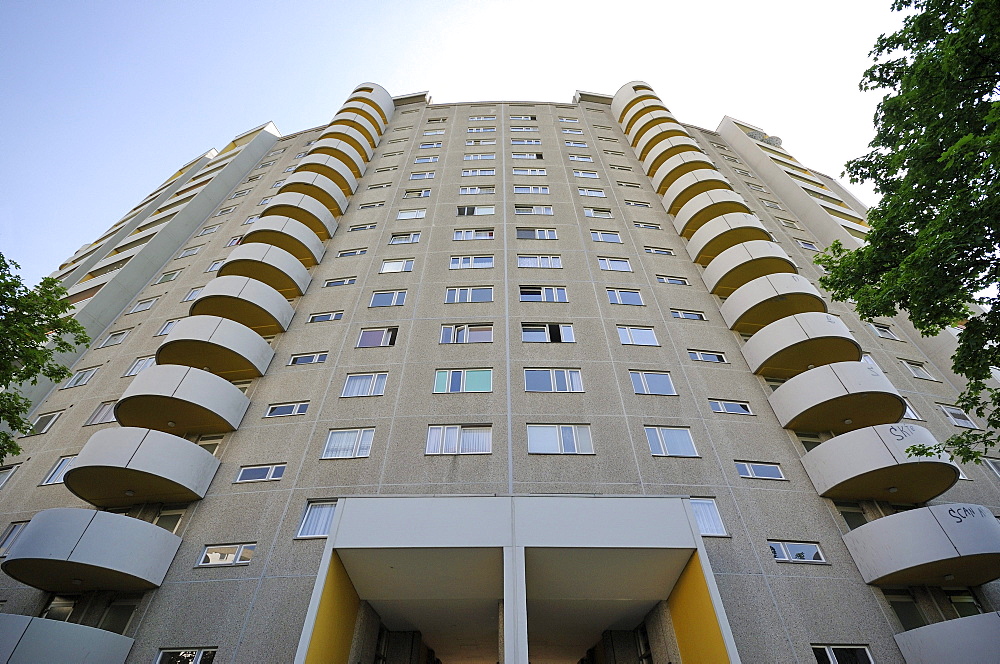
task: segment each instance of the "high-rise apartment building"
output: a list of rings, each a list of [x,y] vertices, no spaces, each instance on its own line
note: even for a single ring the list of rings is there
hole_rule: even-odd
[[[434,105],[425,93],[393,97],[374,83],[356,87],[330,124],[282,137],[269,123],[191,161],[57,271],[95,342],[72,357],[73,378],[37,392],[36,431],[0,471],[0,657],[12,662],[329,662],[337,664],[574,664],[770,662],[879,663],[1000,662],[1000,458],[962,468],[944,458],[909,458],[908,445],[945,439],[977,420],[953,405],[963,384],[949,369],[954,336],[923,339],[904,318],[864,321],[822,292],[812,257],[835,239],[856,247],[866,235],[865,208],[834,180],[803,164],[761,129],[726,116],[716,132],[680,123],[648,85],[633,81],[612,96],[578,92],[572,103],[488,102]]]

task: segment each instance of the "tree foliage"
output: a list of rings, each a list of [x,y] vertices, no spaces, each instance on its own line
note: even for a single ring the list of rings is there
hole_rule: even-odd
[[[846,164],[852,182],[872,181],[883,198],[869,213],[868,245],[850,252],[838,242],[816,261],[830,272],[820,281],[838,300],[852,299],[861,317],[891,316],[904,309],[919,332],[932,336],[948,326],[963,324],[952,369],[969,381],[957,404],[986,424],[986,430],[967,430],[934,448],[914,447],[909,452],[923,455],[946,450],[962,461],[975,461],[998,442],[1000,423],[1000,391],[986,387],[993,367],[1000,367],[1000,306],[995,288],[1000,279],[1000,177],[1000,3],[995,0],[895,0],[891,9],[906,13],[901,30],[878,38],[870,54],[875,63],[862,77],[861,90],[886,90],[875,114],[876,133],[868,153]]]
[[[32,403],[17,390],[20,384],[36,384],[41,376],[57,382],[70,376],[70,370],[55,360],[56,353],[71,352],[76,346],[88,344],[90,340],[81,324],[67,313],[73,306],[63,299],[67,292],[56,278],[44,278],[36,288],[28,288],[14,270],[19,269],[19,265],[0,254],[0,389],[0,448],[0,461],[7,456],[21,453],[14,434],[29,434],[32,430],[32,423],[25,418]]]

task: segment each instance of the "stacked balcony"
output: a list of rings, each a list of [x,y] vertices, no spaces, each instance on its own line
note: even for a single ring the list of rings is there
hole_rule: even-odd
[[[727,298],[719,311],[731,330],[750,337],[742,351],[753,373],[782,382],[768,399],[782,427],[797,431],[833,432],[834,436],[805,455],[802,462],[818,493],[829,499],[921,503],[932,500],[951,488],[959,478],[959,468],[945,457],[910,457],[905,450],[912,445],[932,446],[937,442],[925,428],[901,422],[906,403],[878,367],[861,361],[861,348],[843,323],[827,313],[827,304],[815,287],[797,273],[797,268],[711,161],[644,82],[623,85],[612,101],[612,108],[681,236],[688,239],[687,249],[692,261],[704,267],[703,278],[711,293]],[[989,510],[979,505],[949,504],[913,509],[869,522],[843,537],[866,583],[879,586],[918,585],[974,586],[1000,578],[1000,524]],[[995,650],[1000,614],[992,613],[930,625],[896,636],[908,663],[949,661],[976,662]]]

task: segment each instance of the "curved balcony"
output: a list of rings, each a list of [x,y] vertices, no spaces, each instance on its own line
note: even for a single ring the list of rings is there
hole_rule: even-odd
[[[323,154],[313,153],[302,159],[296,167],[296,173],[303,173],[307,172],[320,174],[334,182],[339,188],[345,197],[349,197],[356,191],[358,184],[358,179],[347,165],[342,158],[333,157]]]
[[[268,216],[280,216],[292,218],[306,225],[322,240],[326,240],[332,237],[338,226],[337,222],[333,214],[319,201],[305,194],[288,192],[280,193],[273,197],[261,213],[259,217],[264,218]]]
[[[348,167],[355,178],[360,179],[366,170],[368,160],[356,149],[349,143],[336,138],[318,140],[312,147],[307,156],[319,154],[329,156],[340,160]]]
[[[699,194],[686,203],[677,213],[674,222],[675,228],[679,234],[686,238],[690,238],[701,226],[712,220],[725,214],[736,213],[752,213],[745,201],[740,195],[733,191],[719,189]]]
[[[274,355],[273,349],[260,335],[244,325],[222,317],[201,315],[187,317],[178,321],[157,349],[156,364],[188,366],[205,370],[231,381],[249,379],[262,376]]]
[[[706,268],[702,276],[711,293],[726,297],[748,282],[768,274],[785,273],[796,274],[796,269],[791,259],[782,248],[769,240],[754,240],[736,245],[720,253]]]
[[[752,372],[770,378],[788,379],[815,367],[836,362],[860,361],[862,354],[861,348],[839,317],[820,312],[807,312],[781,318],[760,329],[742,348],[742,352]]]
[[[370,160],[374,152],[374,147],[372,147],[367,138],[363,133],[354,127],[337,124],[333,124],[324,129],[321,135],[321,140],[325,140],[334,139],[343,141],[352,146],[357,153],[363,156],[365,164]]]
[[[669,111],[659,108],[641,116],[639,120],[627,134],[631,145],[636,152],[640,151],[656,133],[669,132],[673,135],[688,135],[683,127]]]
[[[321,240],[310,228],[298,221],[287,217],[275,216],[266,217],[255,222],[242,239],[241,246],[257,243],[274,246],[283,249],[295,257],[306,267],[312,267],[320,262],[325,253],[325,248]]]
[[[633,141],[635,131],[640,124],[644,124],[650,114],[659,112],[670,116],[669,111],[659,98],[651,97],[640,101],[629,109],[624,115],[621,122],[622,128],[627,137]]]
[[[717,256],[728,249],[742,243],[756,240],[771,241],[771,237],[759,219],[754,214],[740,213],[732,213],[717,218],[705,224],[692,235],[687,245],[687,250],[693,261],[704,266],[709,264]]]
[[[372,149],[376,147],[381,134],[373,123],[362,115],[354,112],[341,110],[334,117],[328,126],[328,129],[333,126],[340,126],[353,128],[360,132]]]
[[[879,368],[864,362],[839,362],[814,368],[790,379],[778,387],[769,397],[770,404],[783,428],[799,431],[830,431],[839,434],[867,427],[898,422],[905,411],[905,402]]]
[[[663,196],[664,205],[669,214],[676,214],[686,203],[699,194],[715,190],[722,190],[731,191],[732,187],[723,174],[715,170],[699,169],[680,176],[667,190]]]
[[[723,318],[732,330],[742,334],[753,334],[762,328],[783,318],[797,314],[812,312],[826,313],[827,309],[826,303],[814,286],[801,276],[787,273],[779,273],[758,278],[745,284],[731,294],[719,310]]]
[[[623,127],[627,126],[631,118],[642,109],[649,106],[666,108],[660,99],[646,84],[643,90],[627,89],[628,85],[622,87],[614,97],[611,106],[612,111],[617,117],[618,121]]]
[[[348,205],[348,200],[336,182],[319,173],[305,172],[296,172],[289,176],[280,187],[278,193],[299,193],[316,199],[336,217],[342,216]]]
[[[59,593],[78,593],[96,590],[141,591],[153,589],[160,585],[181,542],[181,538],[153,524],[123,515],[78,508],[54,508],[37,513],[23,529],[0,566],[8,575],[25,584],[45,591]]]
[[[217,316],[238,322],[256,331],[263,336],[285,331],[294,312],[290,304],[277,290],[257,280],[239,276],[224,276],[215,278],[204,287],[199,295],[192,303],[189,312],[190,316],[199,315]]]
[[[913,444],[937,445],[934,436],[923,427],[903,422],[855,430],[832,438],[806,454],[801,460],[817,491],[821,496],[836,500],[874,500],[902,503],[921,503],[937,497],[952,487],[959,479],[959,468],[942,455],[931,457],[910,457],[905,450]]]
[[[337,116],[345,114],[355,114],[363,117],[375,129],[377,137],[381,136],[387,127],[387,123],[369,102],[360,100],[347,100],[338,112]]]
[[[311,275],[295,256],[281,248],[261,243],[251,243],[242,245],[234,249],[222,264],[218,271],[218,276],[245,276],[269,285],[286,297],[295,297],[304,294],[311,280]]]
[[[393,114],[394,110],[394,102],[391,95],[381,86],[374,83],[366,82],[356,87],[349,97],[348,101],[359,100],[363,102],[371,104],[373,108],[379,113],[383,120],[387,123]]]
[[[203,499],[220,464],[218,459],[198,445],[174,435],[144,428],[123,427],[100,430],[91,436],[64,477],[65,486],[80,498],[98,507],[113,508],[145,503],[187,503]]]
[[[715,165],[705,153],[687,150],[676,154],[664,161],[659,168],[653,183],[658,195],[663,196],[669,188],[673,184],[682,176],[688,173],[701,170],[712,172],[718,171]]]
[[[995,655],[1000,647],[997,636],[1000,632],[1000,612],[990,612],[931,624],[895,635],[895,640],[907,664],[978,664],[990,661],[990,657]]]
[[[122,426],[148,428],[170,433],[175,431],[184,434],[221,433],[235,430],[249,407],[249,399],[229,381],[203,370],[177,365],[153,365],[137,375],[126,389],[115,407],[115,417]]]
[[[914,509],[881,518],[861,526],[844,535],[844,541],[866,583],[877,585],[977,586],[1000,578],[1000,523],[989,509],[973,504],[952,503]]]
[[[690,151],[703,153],[697,142],[689,136],[670,136],[664,135],[660,137],[658,133],[646,146],[647,152],[641,160],[648,176],[653,180],[654,186],[659,186],[656,176],[663,164],[675,155]],[[661,139],[654,142],[655,137]]]
[[[90,664],[124,664],[133,644],[133,639],[105,630],[63,621],[11,614],[0,614],[0,660],[9,664],[36,664],[40,662],[52,662]]]

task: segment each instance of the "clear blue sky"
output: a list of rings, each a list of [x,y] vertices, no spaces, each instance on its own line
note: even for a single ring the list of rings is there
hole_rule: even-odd
[[[358,2],[308,0],[280,3],[248,0],[73,2],[66,0],[4,0],[0,5],[0,117],[6,141],[0,156],[0,252],[21,264],[25,281],[34,283],[107,228],[180,166],[212,147],[222,148],[234,135],[271,120],[285,135],[328,122],[357,82],[374,80],[395,95],[428,90],[436,102],[511,99],[569,102],[576,89],[609,93],[633,78],[649,82],[681,121],[711,128],[727,113],[784,138],[786,148],[811,167],[838,176],[845,161],[862,153],[872,134],[871,120],[878,95],[858,93],[857,86],[875,37],[898,26],[900,16],[889,13],[887,0],[841,0],[836,3],[807,3],[800,0],[679,2],[623,0],[596,2],[393,0]],[[853,187],[863,200],[873,201],[866,188]]]

